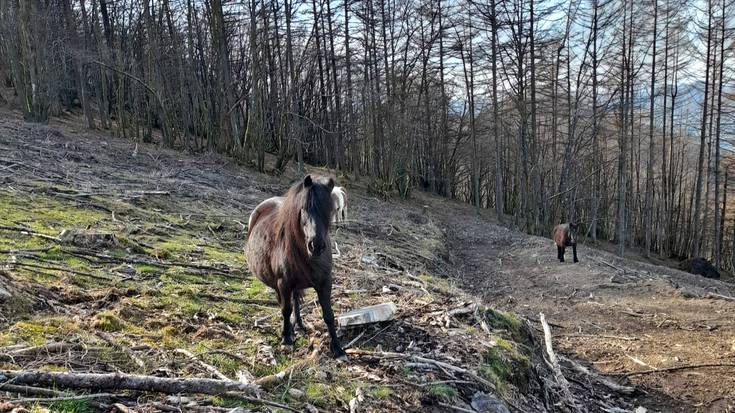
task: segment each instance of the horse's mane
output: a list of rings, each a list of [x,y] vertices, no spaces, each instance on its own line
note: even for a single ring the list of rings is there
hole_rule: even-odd
[[[315,180],[311,186],[305,187],[303,181],[293,185],[284,196],[284,200],[277,212],[274,218],[273,227],[277,240],[285,247],[296,247],[300,252],[305,253],[305,246],[303,232],[301,228],[300,214],[302,209],[305,209],[309,214],[321,220],[329,231],[331,208],[331,199],[328,193],[326,199],[330,201],[325,203],[325,205],[320,205],[320,200],[316,190],[317,185],[324,185]]]

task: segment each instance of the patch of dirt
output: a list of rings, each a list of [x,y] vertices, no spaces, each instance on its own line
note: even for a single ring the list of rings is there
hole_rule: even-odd
[[[710,293],[735,297],[735,285],[664,267],[620,258],[609,253],[584,246],[578,248],[580,263],[573,264],[569,253],[566,263],[557,262],[555,246],[550,239],[525,235],[495,224],[488,214],[479,217],[471,208],[439,201],[434,209],[436,217],[446,228],[453,261],[457,266],[456,277],[461,288],[479,294],[491,306],[525,315],[530,320],[537,320],[541,311],[552,324],[555,347],[564,354],[578,360],[611,377],[627,377],[639,392],[633,402],[654,411],[675,412],[726,412],[735,409],[735,302],[718,298]],[[724,364],[718,367],[685,368],[702,364]],[[673,371],[638,373],[643,371],[681,367]]]

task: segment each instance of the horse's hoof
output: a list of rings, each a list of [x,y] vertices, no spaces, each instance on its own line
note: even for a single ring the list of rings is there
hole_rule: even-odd
[[[294,350],[294,345],[292,344],[281,344],[281,350],[287,353],[292,353]]]
[[[349,361],[349,360],[346,354],[341,354],[343,355],[335,356],[335,360],[339,363],[345,363]]]

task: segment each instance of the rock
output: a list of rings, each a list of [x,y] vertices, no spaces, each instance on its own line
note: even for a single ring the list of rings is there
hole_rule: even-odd
[[[312,413],[319,413],[319,411],[316,407],[311,404],[309,404],[307,403],[304,408],[307,412]]]
[[[716,279],[720,279],[720,274],[711,263],[707,260],[701,257],[696,257],[681,262],[679,265],[679,269],[694,274],[701,275],[706,278]]]
[[[300,399],[304,397],[305,393],[304,391],[294,388],[290,388],[288,391],[289,395],[294,398],[296,399]]]
[[[0,286],[0,302],[10,299],[12,296],[12,294],[6,289],[1,285]]]
[[[391,320],[397,309],[396,305],[392,302],[389,302],[380,304],[353,310],[347,312],[342,314],[337,317],[338,325],[342,327],[366,324]]]
[[[64,229],[59,236],[62,242],[80,247],[95,249],[101,249],[114,247],[120,245],[115,234],[101,231],[72,229]]]
[[[506,405],[501,401],[495,397],[489,394],[481,392],[478,392],[473,395],[471,403],[471,407],[478,412],[483,413],[510,413],[510,412]]]
[[[648,411],[645,407],[639,406],[635,409],[634,413],[647,413]]]

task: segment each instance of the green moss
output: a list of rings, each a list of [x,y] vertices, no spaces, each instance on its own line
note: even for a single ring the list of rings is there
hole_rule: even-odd
[[[220,310],[216,312],[216,318],[226,323],[231,324],[240,324],[244,321],[244,317],[239,313],[226,310]]]
[[[249,283],[245,289],[245,298],[249,299],[264,298],[266,294],[270,293],[270,289],[264,284],[259,280],[254,278],[251,283]]]
[[[21,193],[9,193],[3,190],[0,194],[0,221],[12,225],[20,225],[28,227],[34,231],[54,235],[58,234],[63,228],[76,227],[96,226],[102,221],[108,219],[107,215],[99,211],[80,207],[73,201],[68,201],[58,198],[44,195]]]
[[[8,346],[14,343],[13,338],[11,334],[7,332],[0,332],[0,346]]]
[[[10,328],[10,333],[33,345],[42,345],[55,336],[60,332],[58,325],[50,320],[42,320],[38,321],[20,321]]]
[[[255,407],[251,403],[237,398],[225,396],[216,396],[212,398],[212,402],[215,407],[233,408],[240,407],[246,408]]]
[[[483,314],[486,321],[491,328],[498,330],[507,330],[513,337],[519,341],[524,341],[521,332],[521,323],[517,317],[513,314],[507,313],[489,308],[484,308]]]
[[[393,392],[392,389],[386,386],[377,386],[370,388],[369,393],[370,396],[377,399],[385,399],[391,396]]]
[[[90,406],[89,401],[85,400],[67,400],[65,401],[58,401],[53,403],[49,406],[49,410],[56,413],[91,413],[95,410]]]
[[[510,342],[501,338],[496,338],[497,346],[492,348],[483,354],[483,365],[479,368],[480,375],[494,383],[499,394],[504,395],[508,383],[511,383],[523,391],[528,388],[528,372],[531,367],[531,364],[527,356],[519,352],[515,346]]]
[[[203,252],[207,260],[219,263],[225,263],[234,266],[245,266],[245,261],[244,254],[240,251],[227,251],[220,248],[216,248],[209,246],[203,246]]]
[[[219,354],[215,354],[208,357],[208,361],[209,361],[223,373],[228,376],[233,377],[240,369],[240,365],[239,361],[225,355]]]
[[[125,322],[112,312],[103,312],[96,315],[93,324],[93,326],[104,331],[113,332],[122,331],[127,327]]]
[[[438,398],[442,399],[446,401],[450,401],[458,396],[458,391],[454,388],[445,384],[435,384],[427,387],[427,392],[431,395]]]

